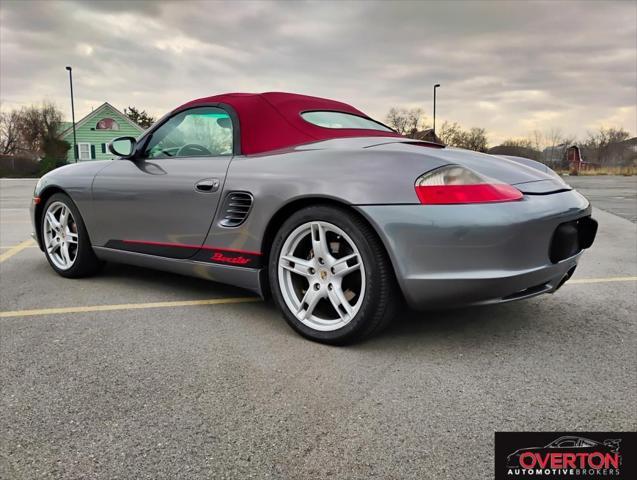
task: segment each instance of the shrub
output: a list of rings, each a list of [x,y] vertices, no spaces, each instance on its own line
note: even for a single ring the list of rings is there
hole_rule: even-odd
[[[40,161],[39,168],[39,174],[44,175],[50,171],[62,166],[66,164],[66,159],[61,159],[45,158]]]

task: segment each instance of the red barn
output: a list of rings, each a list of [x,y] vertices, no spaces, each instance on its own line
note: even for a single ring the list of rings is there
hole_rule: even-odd
[[[580,148],[576,145],[572,145],[565,150],[565,159],[569,166],[569,170],[571,174],[576,174],[580,171],[584,171],[593,170],[599,167],[599,165],[595,163],[585,162],[581,154]]]

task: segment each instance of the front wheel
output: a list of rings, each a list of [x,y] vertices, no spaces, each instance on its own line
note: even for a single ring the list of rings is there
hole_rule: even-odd
[[[99,270],[101,263],[97,258],[94,253],[82,218],[79,211],[69,196],[61,193],[56,193],[49,198],[45,205],[41,220],[41,237],[48,262],[55,271],[62,276],[70,278],[76,278],[90,275]]]
[[[291,216],[282,226],[270,252],[269,273],[274,299],[289,324],[303,336],[322,343],[343,344],[358,340],[379,330],[391,319],[397,299],[393,271],[382,245],[369,225],[351,212],[344,209],[330,206],[316,206],[302,209]]]

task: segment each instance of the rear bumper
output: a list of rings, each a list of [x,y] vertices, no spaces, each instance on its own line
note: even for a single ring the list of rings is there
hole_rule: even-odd
[[[400,286],[409,305],[416,309],[448,307],[513,301],[555,291],[571,276],[581,255],[581,248],[563,249],[561,258],[551,261],[550,255],[558,227],[590,216],[591,207],[586,199],[574,190],[548,195],[527,195],[519,202],[467,205],[404,205],[358,206],[359,211],[372,223],[387,248]],[[591,244],[595,234],[585,233]]]

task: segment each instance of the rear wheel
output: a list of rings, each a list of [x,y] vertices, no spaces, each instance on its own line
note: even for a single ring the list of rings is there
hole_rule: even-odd
[[[269,273],[274,299],[289,324],[297,331],[308,338],[325,343],[342,344],[358,340],[379,330],[391,319],[396,301],[396,294],[392,269],[382,245],[371,228],[361,219],[347,210],[329,206],[317,206],[302,209],[291,216],[282,226],[270,252]]]
[[[63,277],[76,278],[91,275],[97,271],[101,264],[93,252],[87,232],[79,211],[71,199],[66,194],[58,193],[50,197],[45,205],[41,220],[41,236],[47,259],[54,270]]]

